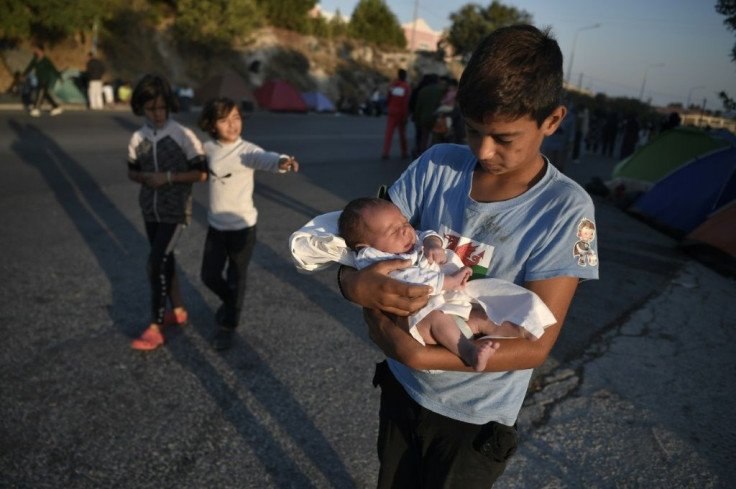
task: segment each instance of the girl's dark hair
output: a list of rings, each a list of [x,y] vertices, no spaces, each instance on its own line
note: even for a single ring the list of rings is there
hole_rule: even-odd
[[[561,102],[563,91],[562,53],[556,40],[550,36],[549,31],[541,31],[532,25],[516,25],[498,29],[485,38],[475,50],[460,79],[456,100],[464,117],[482,123],[487,116],[499,116],[516,119],[529,115],[540,126]]]
[[[364,241],[365,228],[362,213],[365,208],[372,208],[381,207],[385,205],[392,205],[389,201],[378,198],[363,197],[352,200],[345,206],[338,219],[338,227],[340,236],[345,240],[346,244],[351,250],[356,251],[356,245]]]
[[[216,124],[218,120],[227,116],[237,105],[232,99],[225,97],[218,97],[207,101],[202,110],[198,122],[198,127],[214,139],[217,139],[217,133]]]
[[[151,74],[147,74],[140,79],[133,92],[131,98],[131,107],[134,114],[139,116],[144,115],[144,110],[143,106],[148,102],[162,96],[166,104],[169,113],[174,113],[179,111],[179,101],[166,79],[160,76]]]

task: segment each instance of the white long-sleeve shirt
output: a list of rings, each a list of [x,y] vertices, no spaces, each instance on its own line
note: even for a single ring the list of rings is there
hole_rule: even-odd
[[[287,155],[264,151],[260,146],[239,138],[237,142],[223,144],[217,141],[208,141],[203,145],[207,159],[209,178],[208,224],[218,230],[225,231],[238,230],[254,226],[257,221],[257,210],[253,204],[254,174],[255,170],[279,172],[279,162],[288,159]]]

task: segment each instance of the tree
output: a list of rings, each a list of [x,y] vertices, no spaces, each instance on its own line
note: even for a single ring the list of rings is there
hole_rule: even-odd
[[[467,4],[458,11],[450,14],[451,26],[447,38],[448,42],[452,45],[455,53],[461,56],[465,60],[469,59],[475,48],[488,34],[501,27],[518,24],[532,24],[532,15],[525,11],[504,5],[495,0],[486,9],[477,4]]]
[[[316,6],[317,0],[257,0],[258,5],[262,10],[269,24],[302,33],[306,33],[309,29],[309,19],[307,13]]]
[[[729,30],[736,31],[736,0],[719,0],[715,8],[718,13],[726,16],[727,17],[724,21]],[[731,52],[731,57],[734,62],[736,62],[736,43]]]
[[[389,9],[384,0],[360,0],[353,12],[349,27],[349,33],[352,37],[381,45],[394,46],[402,48],[406,48],[406,38],[397,18],[393,12]]]
[[[254,0],[178,0],[176,4],[177,16],[175,23],[175,30],[179,39],[200,45],[214,47],[230,45],[235,40],[246,38],[262,24],[263,15]]]
[[[716,11],[721,14],[727,16],[723,23],[727,25],[729,30],[736,31],[736,0],[718,0],[716,7]],[[718,93],[719,98],[722,100],[724,107],[727,111],[732,111],[736,110],[736,101],[729,97],[728,93],[724,91]],[[731,52],[731,57],[732,61],[736,62],[736,43]]]
[[[103,20],[110,16],[115,6],[121,4],[122,0],[78,0],[74,2],[70,2],[63,0],[0,0],[0,9],[3,13],[0,17],[0,37],[6,40],[16,40],[24,38],[29,38],[36,42],[55,41],[81,31],[90,31],[95,20]]]

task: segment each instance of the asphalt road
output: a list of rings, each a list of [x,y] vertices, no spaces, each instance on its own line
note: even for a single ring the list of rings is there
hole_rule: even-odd
[[[250,270],[245,316],[233,349],[220,355],[209,348],[217,299],[200,283],[198,272],[206,228],[204,184],[195,187],[194,218],[176,250],[190,319],[188,326],[168,329],[166,346],[149,354],[131,350],[128,342],[145,328],[148,308],[145,266],[147,247],[137,203],[137,187],[125,178],[126,142],[141,120],[124,111],[87,112],[69,111],[57,117],[31,118],[18,110],[0,110],[0,218],[4,228],[0,235],[0,325],[4,334],[0,367],[0,488],[369,488],[375,485],[377,466],[375,451],[378,393],[370,384],[373,365],[383,357],[367,338],[358,308],[341,299],[332,273],[298,275],[289,259],[287,236],[316,214],[341,208],[349,198],[373,194],[379,185],[392,182],[406,166],[394,141],[392,160],[379,159],[385,119],[341,116],[256,113],[247,117],[245,137],[268,149],[294,154],[303,166],[300,174],[258,174],[255,198],[259,213],[258,243]],[[548,362],[538,372],[518,424],[523,444],[497,488],[727,487],[735,475],[736,438],[730,408],[734,399],[734,283],[682,255],[674,242],[602,200],[596,201],[601,280],[581,284],[562,335]],[[593,176],[607,176],[614,162],[586,154],[568,173],[583,183]],[[195,112],[177,118],[194,128]]]

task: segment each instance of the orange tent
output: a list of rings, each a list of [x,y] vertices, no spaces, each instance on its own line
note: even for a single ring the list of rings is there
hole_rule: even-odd
[[[736,276],[736,201],[733,201],[710,215],[708,219],[686,236],[682,244],[684,250],[694,255],[703,262],[722,273]]]
[[[308,112],[308,107],[297,90],[289,83],[283,80],[276,79],[268,81],[254,91],[255,97],[260,107],[266,109],[273,111],[298,112]]]

